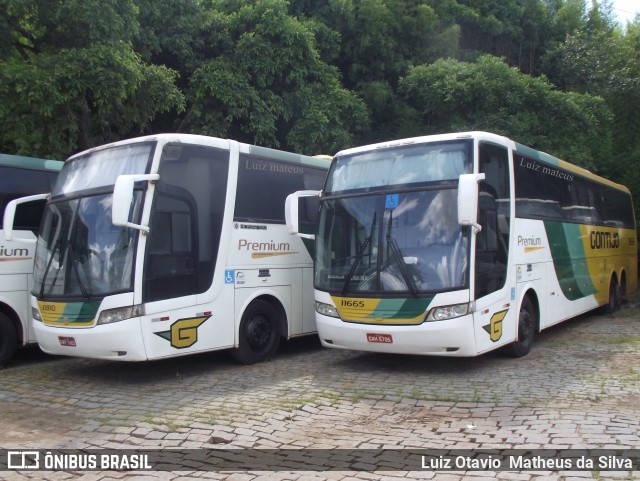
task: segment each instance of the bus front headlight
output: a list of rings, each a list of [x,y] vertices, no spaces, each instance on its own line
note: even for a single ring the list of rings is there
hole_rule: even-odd
[[[125,320],[131,318],[145,315],[144,305],[136,305],[134,306],[130,306],[118,308],[110,309],[102,311],[97,321],[97,325],[108,324]]]
[[[428,315],[426,321],[439,321],[451,319],[464,316],[470,312],[470,303],[464,303],[462,304],[458,304],[446,306],[437,307],[431,310]]]
[[[337,310],[334,306],[316,301],[315,304],[315,309],[317,313],[327,316],[331,317],[340,318]]]

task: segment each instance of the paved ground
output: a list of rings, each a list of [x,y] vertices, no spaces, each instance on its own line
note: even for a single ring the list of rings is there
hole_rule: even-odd
[[[294,341],[281,348],[276,359],[260,365],[239,366],[224,352],[147,363],[131,364],[46,356],[35,349],[22,350],[11,365],[0,372],[0,448],[129,448],[256,448],[461,449],[484,448],[554,449],[581,448],[640,449],[640,315],[637,296],[613,317],[587,315],[539,334],[530,356],[515,360],[493,353],[479,358],[465,359],[383,355],[323,349],[313,337]],[[215,471],[124,473],[77,472],[69,470],[54,472],[0,472],[0,479],[150,479],[174,480],[198,478],[243,481],[275,479],[314,481],[325,479],[359,480],[428,479],[481,481],[485,479],[529,480],[640,479],[639,471],[539,471],[535,472],[409,471],[243,472],[229,474]]]

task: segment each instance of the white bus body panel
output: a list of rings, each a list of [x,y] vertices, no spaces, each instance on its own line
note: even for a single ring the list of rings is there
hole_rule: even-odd
[[[218,295],[208,302],[198,302],[211,298],[211,292],[202,294],[146,303],[144,316],[114,323],[83,328],[45,325],[41,322],[35,322],[37,340],[44,351],[52,354],[129,361],[156,359],[234,347],[238,345],[238,330],[244,311],[253,300],[261,296],[275,299],[283,305],[289,330],[283,334],[285,338],[316,332],[312,297],[302,293],[312,292],[313,270],[310,257],[302,240],[288,235],[283,225],[245,224],[246,230],[238,224],[232,233],[229,260],[233,264],[216,271],[224,276]],[[104,298],[96,317],[104,310],[133,304],[134,298],[132,292]],[[264,231],[274,234],[265,241]],[[73,339],[72,345],[60,339]],[[282,250],[266,249],[275,246]],[[214,278],[213,286],[220,283]],[[295,267],[291,267],[292,259]]]
[[[316,332],[313,305],[313,263],[309,250],[302,239],[289,235],[284,224],[234,220],[238,173],[239,153],[249,154],[258,149],[258,156],[266,150],[227,140],[177,134],[152,136],[145,139],[160,141],[149,172],[155,173],[159,171],[162,146],[167,142],[172,142],[215,147],[229,151],[229,168],[221,235],[212,283],[206,291],[193,295],[143,303],[144,261],[149,237],[142,235],[138,237],[133,290],[126,299],[120,295],[105,297],[96,314],[96,320],[105,309],[142,305],[145,315],[111,324],[69,328],[37,322],[37,338],[43,349],[48,352],[73,356],[133,361],[156,359],[227,348],[237,347],[240,322],[246,309],[255,298],[262,297],[280,303],[286,316],[287,330],[282,333],[285,338]],[[148,225],[151,213],[155,184],[148,185],[141,220],[142,224]],[[60,337],[73,337],[75,346],[61,345]],[[185,176],[197,178],[198,172],[185,172]],[[122,141],[109,146],[125,145],[131,141]],[[33,306],[37,307],[36,300],[32,299]]]
[[[1,248],[0,253],[0,260],[2,271],[0,278],[0,304],[5,305],[17,315],[21,323],[23,334],[23,344],[35,343],[35,337],[30,326],[31,313],[29,291],[31,287],[36,236],[30,231],[14,231],[12,241],[4,240],[4,233],[0,233]]]
[[[550,243],[546,233],[543,221],[527,219],[515,218],[515,235],[512,244],[512,255],[516,278],[518,300],[522,298],[529,290],[535,293],[539,306],[540,314],[539,318],[541,330],[580,314],[598,308],[598,303],[593,295],[586,296],[576,300],[568,300],[562,291],[551,254]]]
[[[428,321],[418,325],[384,325],[347,323],[338,318],[330,317],[316,313],[318,334],[322,343],[325,347],[389,353],[448,356],[473,356],[477,354],[473,330],[474,320],[472,314],[445,321]],[[438,294],[431,305],[446,305],[465,302],[463,292],[466,293],[468,303],[468,291]],[[329,293],[316,290],[315,295],[317,300],[326,304],[334,305]],[[386,336],[391,336],[393,342],[389,343],[368,341],[368,334]]]
[[[95,358],[109,360],[118,360],[139,361],[146,360],[143,338],[140,326],[141,322],[140,318],[132,318],[120,322],[87,328],[66,328],[46,326],[41,322],[34,321],[33,325],[40,348],[45,352],[49,354]],[[63,339],[72,339],[76,346],[62,345]]]

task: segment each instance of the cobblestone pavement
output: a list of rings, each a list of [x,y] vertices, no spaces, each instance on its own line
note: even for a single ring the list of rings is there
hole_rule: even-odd
[[[130,364],[47,356],[32,348],[19,352],[14,362],[0,373],[0,448],[22,449],[103,448],[277,448],[437,449],[508,448],[530,449],[640,448],[640,316],[637,296],[614,316],[587,315],[542,332],[537,338],[530,355],[516,360],[494,353],[476,358],[437,358],[375,354],[323,349],[314,337],[291,341],[281,348],[275,360],[247,367],[233,363],[225,351],[154,362]],[[448,481],[497,479],[530,481],[640,479],[638,471],[506,471],[490,472],[423,470],[419,471],[225,472],[208,471],[88,472],[0,472],[0,479],[113,479],[176,480],[200,478],[245,481],[276,479],[297,481],[431,479]]]

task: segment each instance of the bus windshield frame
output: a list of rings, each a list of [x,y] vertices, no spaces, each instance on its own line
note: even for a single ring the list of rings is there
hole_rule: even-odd
[[[469,139],[458,140],[394,146],[345,155],[338,155],[331,164],[323,194],[328,196],[352,192],[404,188],[410,188],[419,184],[434,183],[448,181],[458,181],[460,175],[473,172],[473,141]]]
[[[133,144],[117,145],[93,151],[71,159],[65,163],[53,189],[50,202],[46,206],[37,243],[32,294],[40,299],[67,299],[71,298],[94,299],[109,295],[133,290],[133,276],[138,237],[133,229],[113,225],[111,221],[111,209],[114,184],[119,175],[148,173],[157,143],[148,141]],[[145,183],[139,183],[134,193],[130,218],[138,223],[142,212]]]
[[[469,288],[470,228],[459,225],[457,219],[457,189],[459,176],[473,171],[473,140],[466,139],[378,149],[337,157],[332,165],[321,201],[316,244],[315,288],[320,290],[343,295],[383,295],[396,296],[403,293],[414,296]]]

